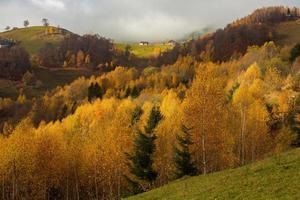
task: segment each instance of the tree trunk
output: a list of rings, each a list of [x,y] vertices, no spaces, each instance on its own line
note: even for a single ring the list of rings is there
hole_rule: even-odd
[[[246,115],[244,110],[243,114],[243,118],[242,131],[242,165],[245,165],[245,132],[246,126],[245,128],[246,124]]]
[[[69,175],[67,175],[67,181],[66,185],[67,183],[66,194],[66,200],[69,200]]]
[[[76,192],[77,200],[80,200],[79,189],[79,180],[77,168],[75,166],[75,177],[76,181],[75,179],[76,185]]]
[[[121,193],[121,176],[119,173],[118,178],[118,193],[117,191],[118,195],[117,193],[117,199],[120,199]]]
[[[207,166],[206,156],[206,152],[205,141],[206,143],[205,138],[205,133],[203,133],[202,136],[202,154],[203,162],[202,160],[203,164],[203,174],[205,175],[207,172],[207,168],[206,164]]]
[[[240,165],[244,165],[245,163],[245,133],[246,117],[245,111],[242,107],[241,109],[241,132],[240,136],[239,153],[240,161]]]
[[[203,171],[204,176],[207,172],[207,168],[206,164],[207,166],[206,153],[206,139],[204,127],[204,107],[202,110],[202,132],[201,130],[202,134],[202,157]]]
[[[2,199],[5,200],[5,177],[3,174],[2,183]]]
[[[16,169],[15,164],[15,160],[13,160],[13,170],[12,185],[12,200],[15,200],[16,198],[16,193],[15,195],[16,187],[16,172],[14,171],[16,171],[15,167]]]
[[[95,190],[96,200],[99,200],[98,188],[97,179],[97,174],[95,170],[94,180],[95,188]]]

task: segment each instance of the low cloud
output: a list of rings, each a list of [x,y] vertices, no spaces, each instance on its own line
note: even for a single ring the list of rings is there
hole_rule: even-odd
[[[300,7],[300,0],[240,0],[238,1],[226,0],[128,0],[0,0],[0,29],[8,25],[12,26],[22,26],[23,20],[28,19],[32,25],[41,25],[41,18],[48,18],[52,25],[59,25],[72,31],[80,34],[89,33],[96,33],[120,41],[134,41],[145,40],[154,41],[168,39],[177,39],[188,33],[202,29],[206,27],[213,27],[220,28],[237,18],[243,17],[259,7],[275,5],[296,6]]]
[[[31,0],[32,4],[38,7],[45,9],[61,9],[61,10],[65,9],[65,3],[61,0]]]

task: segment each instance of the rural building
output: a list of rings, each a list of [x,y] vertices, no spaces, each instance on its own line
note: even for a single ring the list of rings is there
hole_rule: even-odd
[[[149,44],[149,42],[143,41],[138,44],[141,46],[148,46]]]

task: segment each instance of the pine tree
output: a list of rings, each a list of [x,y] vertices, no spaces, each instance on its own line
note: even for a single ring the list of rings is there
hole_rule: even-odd
[[[183,125],[182,128],[182,135],[177,135],[178,144],[179,148],[177,147],[174,148],[174,160],[176,168],[176,178],[180,178],[186,175],[192,176],[196,175],[197,171],[197,169],[191,158],[191,154],[189,151],[189,146],[192,145],[191,136],[189,132],[191,130],[187,128],[187,127]]]
[[[97,98],[100,98],[100,100],[103,96],[103,91],[101,87],[98,83],[93,83],[89,86],[88,91],[88,100],[90,103],[93,99]]]
[[[139,106],[137,106],[133,112],[132,115],[131,121],[131,125],[133,125],[139,121],[141,116],[143,113],[143,111],[141,107]]]
[[[131,91],[131,94],[130,94],[132,98],[137,98],[139,96],[139,92],[137,87],[135,86],[134,86]]]
[[[66,104],[65,104],[62,109],[60,114],[59,119],[61,121],[67,116],[68,108]]]
[[[88,89],[88,101],[91,102],[93,98],[94,88],[94,83],[91,83],[91,84]]]
[[[290,62],[294,62],[296,59],[296,58],[300,56],[300,43],[296,44],[293,48],[290,53],[290,59],[289,57]]]
[[[142,181],[148,183],[150,187],[152,183],[156,180],[157,174],[153,167],[153,154],[155,151],[155,143],[156,136],[154,132],[159,122],[163,118],[158,107],[153,107],[151,111],[149,119],[143,133],[140,129],[137,136],[134,141],[134,151],[132,155],[128,155],[129,160],[129,164],[130,170],[132,174],[138,181]],[[137,183],[129,178],[132,186],[136,185],[131,191],[145,191],[145,188],[140,187],[138,190],[136,187]]]
[[[96,83],[94,87],[94,96],[95,98],[99,98],[102,99],[103,95],[103,91],[101,87],[101,85],[100,87],[98,83]]]

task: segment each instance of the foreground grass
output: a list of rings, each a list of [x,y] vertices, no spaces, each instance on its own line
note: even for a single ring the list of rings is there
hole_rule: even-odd
[[[154,56],[155,54],[155,49],[158,48],[162,51],[160,52],[164,52],[172,49],[173,47],[172,45],[157,43],[153,44],[151,44],[147,46],[141,46],[138,44],[129,44],[131,47],[131,53],[138,57],[145,58],[149,58]],[[119,43],[117,44],[116,45],[117,49],[124,50],[127,45],[128,44],[123,43]]]
[[[257,199],[267,200],[280,199],[300,199],[300,149],[296,149],[281,155],[272,157],[263,161],[239,168],[211,174],[205,176],[201,176],[189,178],[185,178],[171,183],[163,187],[134,197],[128,198],[128,200],[204,200],[211,199],[215,200],[236,199],[250,200]]]
[[[23,46],[30,54],[34,54],[37,53],[40,48],[46,43],[58,44],[58,43],[66,36],[64,35],[70,33],[67,30],[65,34],[55,34],[51,35],[45,35],[45,32],[46,28],[42,26],[32,26],[34,27],[22,28],[21,28],[0,33],[0,37],[5,38],[9,38],[14,39],[21,42],[21,46]]]

